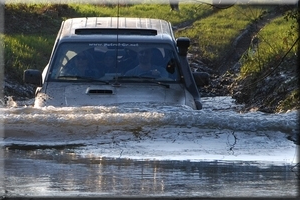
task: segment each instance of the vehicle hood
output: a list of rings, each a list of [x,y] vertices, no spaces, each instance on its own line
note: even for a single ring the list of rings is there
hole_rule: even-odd
[[[144,102],[165,103],[184,105],[188,105],[194,108],[193,102],[193,98],[190,96],[187,97],[187,92],[181,84],[168,84],[162,85],[155,83],[122,83],[118,85],[101,83],[93,84],[87,83],[75,84],[54,82],[48,84],[45,91],[38,93],[35,103],[36,106],[66,106],[70,107],[83,106],[97,106],[124,103]]]

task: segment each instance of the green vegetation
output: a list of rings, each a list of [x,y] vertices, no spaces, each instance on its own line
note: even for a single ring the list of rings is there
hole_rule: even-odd
[[[283,16],[276,19],[271,23],[265,26],[256,37],[256,44],[252,43],[251,47],[249,49],[247,54],[245,54],[241,61],[243,65],[241,72],[242,78],[250,74],[260,73],[272,67],[276,67],[280,62],[287,52],[286,59],[287,60],[297,57],[296,56],[298,48],[298,44],[294,44],[298,36],[295,28],[292,35],[290,28],[293,22],[291,21],[286,21]],[[290,63],[286,62],[282,65],[287,65]]]
[[[240,75],[237,80],[241,82],[245,81],[249,83],[244,86],[244,91],[247,90],[253,102],[255,102],[260,93],[262,93],[269,98],[264,99],[263,104],[267,107],[272,108],[276,112],[286,111],[292,108],[300,109],[299,90],[298,86],[299,80],[297,76],[298,70],[298,64],[299,34],[299,27],[295,24],[297,17],[287,14],[279,17],[268,24],[254,37],[248,50],[239,61],[242,65],[240,72]],[[264,85],[268,84],[269,88],[267,91],[264,86]]]
[[[43,37],[36,35],[27,35],[25,36],[21,34],[17,34],[10,36],[11,35],[4,36],[6,37],[1,36],[1,40],[3,40],[4,49],[5,65],[5,69],[12,73],[8,73],[14,76],[14,78],[21,79],[24,69],[33,68],[41,69],[45,66],[47,62],[46,62],[49,58],[52,49],[53,41],[52,36],[43,36]]]
[[[212,9],[210,6],[203,4],[196,6],[192,4],[181,4],[180,11],[181,12],[170,12],[170,8],[168,4],[154,5],[156,4],[145,4],[143,5],[134,5],[129,7],[125,7],[120,9],[120,16],[142,17],[157,18],[164,19],[169,21],[175,26],[181,23],[188,21],[194,21],[202,18],[212,13]]]
[[[258,19],[265,13],[271,10],[275,6],[257,6],[241,5],[237,5],[227,9],[221,10],[210,15],[198,21],[193,24],[193,28],[177,32],[178,36],[184,35],[188,37],[200,48],[196,49],[201,51],[200,55],[210,60],[214,63],[218,62],[231,48],[235,38],[250,24],[254,21]]]

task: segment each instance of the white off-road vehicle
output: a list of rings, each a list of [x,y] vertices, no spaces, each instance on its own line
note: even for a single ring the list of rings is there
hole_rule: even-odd
[[[202,82],[201,75],[192,73],[187,60],[187,51],[191,41],[187,37],[182,37],[175,39],[170,22],[158,19],[138,18],[106,17],[90,17],[88,18],[74,18],[63,21],[57,36],[49,62],[41,74],[40,70],[30,69],[24,71],[24,82],[37,85],[35,101],[34,106],[56,106],[60,107],[71,106],[95,106],[125,103],[144,102],[174,105],[187,105],[194,109],[202,109],[200,98],[196,82]]]

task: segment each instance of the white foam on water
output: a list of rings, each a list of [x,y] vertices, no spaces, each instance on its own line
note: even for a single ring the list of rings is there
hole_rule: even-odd
[[[295,157],[297,145],[286,138],[298,133],[298,115],[297,111],[277,114],[267,114],[260,112],[239,113],[237,108],[242,105],[236,105],[231,97],[216,97],[212,98],[203,98],[203,110],[193,110],[185,106],[145,104],[124,104],[111,106],[89,107],[82,107],[78,108],[72,107],[57,108],[53,107],[37,108],[29,107],[1,108],[1,116],[4,121],[2,128],[5,132],[0,144],[4,146],[14,145],[49,146],[53,147],[57,146],[77,144],[83,145],[77,153],[85,155],[92,153],[97,156],[130,158],[134,159],[185,160],[261,160],[278,161],[290,163],[296,162]]]

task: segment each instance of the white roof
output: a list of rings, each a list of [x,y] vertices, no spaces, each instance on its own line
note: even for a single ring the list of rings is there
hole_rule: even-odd
[[[72,18],[65,21],[62,28],[62,35],[71,35],[75,34],[75,29],[118,29],[116,28],[123,29],[147,29],[156,30],[158,34],[164,34],[173,35],[172,28],[170,23],[164,20],[159,19],[141,18],[136,18],[114,17],[87,17],[85,18]]]

